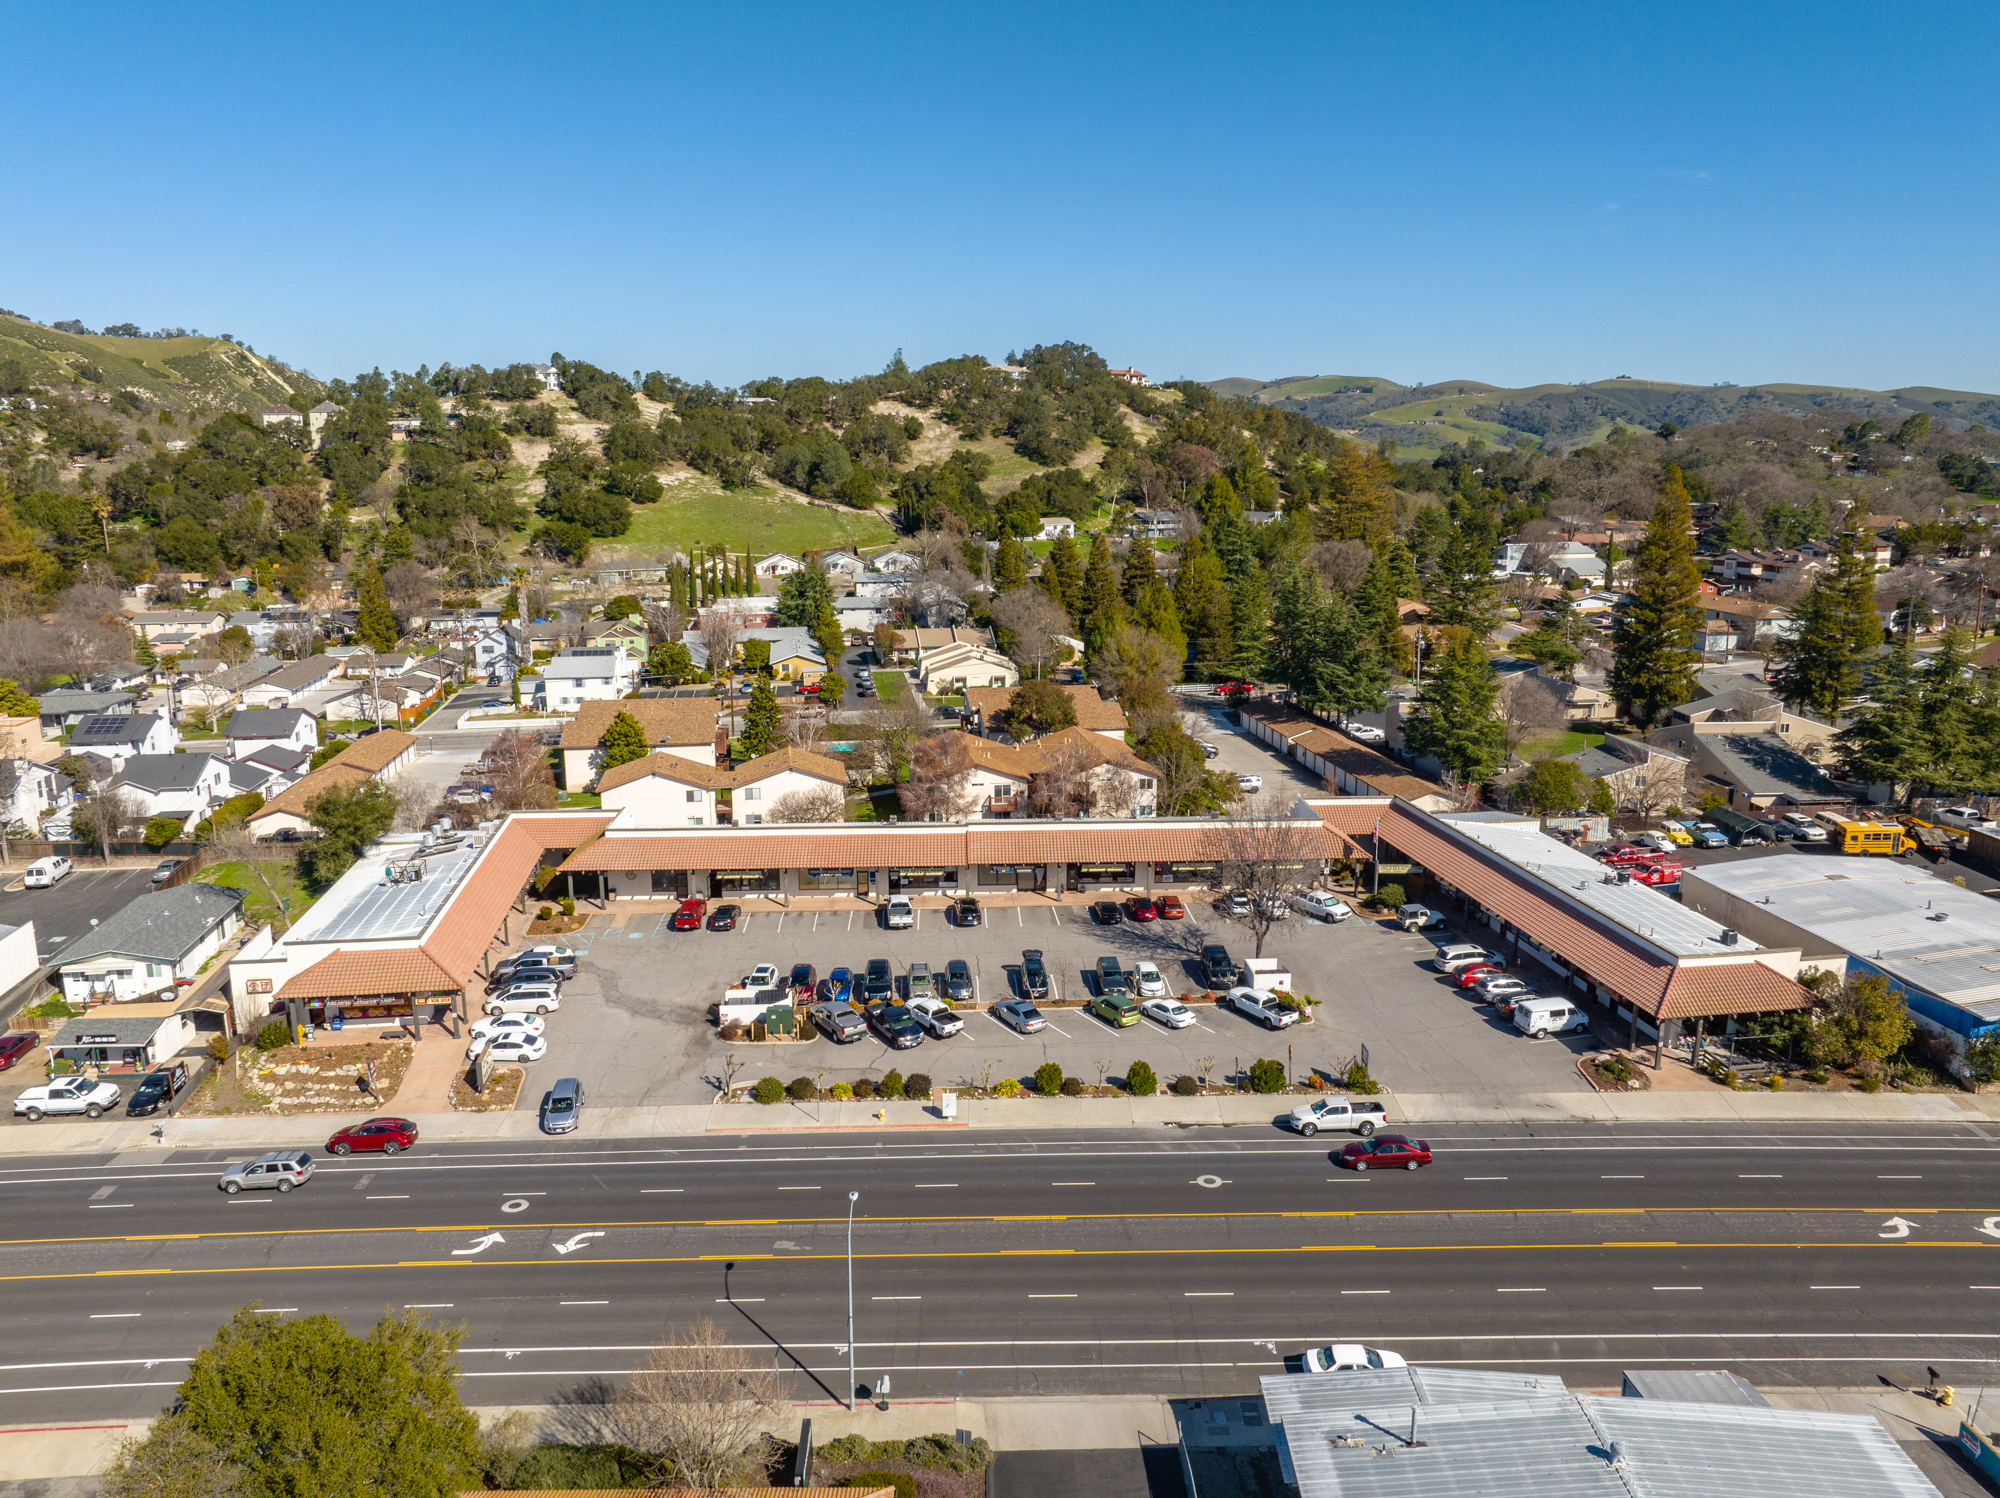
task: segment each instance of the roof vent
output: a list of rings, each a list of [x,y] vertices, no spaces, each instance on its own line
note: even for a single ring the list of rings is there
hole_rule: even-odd
[[[1949,920],[1950,916],[1950,911],[1939,911],[1929,917],[1929,919],[1935,922],[1945,922]]]
[[[1615,1441],[1608,1444],[1606,1454],[1609,1464],[1614,1468],[1619,1468],[1624,1465],[1625,1457],[1621,1443]]]
[[[1732,946],[1738,944],[1740,938],[1737,930],[1726,928],[1719,933],[1719,940],[1723,945]]]

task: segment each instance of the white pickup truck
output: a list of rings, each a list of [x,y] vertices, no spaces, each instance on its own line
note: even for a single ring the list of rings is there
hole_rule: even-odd
[[[1336,923],[1348,919],[1352,913],[1350,907],[1336,895],[1329,891],[1313,889],[1293,892],[1288,896],[1288,903],[1293,908],[1328,923]]]
[[[13,1110],[16,1116],[23,1116],[32,1122],[54,1114],[84,1115],[94,1119],[121,1102],[122,1090],[113,1083],[78,1077],[58,1078],[45,1085],[26,1088],[16,1097]]]
[[[1249,987],[1276,992],[1291,992],[1294,977],[1277,959],[1251,958],[1244,965],[1244,984]]]

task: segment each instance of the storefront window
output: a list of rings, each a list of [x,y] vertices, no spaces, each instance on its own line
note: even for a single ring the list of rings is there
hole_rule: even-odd
[[[684,899],[688,897],[688,875],[686,871],[664,870],[654,870],[651,874],[651,887],[654,893],[673,896]]]
[[[748,870],[716,870],[711,875],[711,886],[717,895],[743,894],[762,892],[777,892],[780,888],[779,871],[775,869],[752,869]]]
[[[954,869],[932,868],[890,869],[890,891],[921,890],[937,890],[956,887],[958,883],[958,871]]]
[[[1155,861],[1153,868],[1156,883],[1178,884],[1197,883],[1213,883],[1216,866],[1211,862],[1179,862]]]
[[[1134,865],[1130,863],[1115,864],[1109,863],[1068,864],[1069,885],[1076,889],[1110,886],[1130,886],[1134,881]]]
[[[800,872],[800,892],[851,892],[857,888],[856,872],[853,868],[841,869],[807,869]]]
[[[980,888],[1005,888],[1031,891],[1044,888],[1046,884],[1044,866],[1039,864],[984,864],[975,866],[975,877]]]

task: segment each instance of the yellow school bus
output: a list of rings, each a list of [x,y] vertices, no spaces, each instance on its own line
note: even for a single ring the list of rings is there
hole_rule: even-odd
[[[1915,850],[1916,844],[1904,829],[1897,825],[1847,819],[1823,812],[1818,819],[1827,825],[1838,845],[1838,850],[1844,854],[1897,856]]]

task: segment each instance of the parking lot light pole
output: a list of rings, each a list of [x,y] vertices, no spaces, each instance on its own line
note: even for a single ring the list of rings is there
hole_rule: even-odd
[[[854,1207],[858,1199],[858,1191],[850,1191],[848,1197],[850,1205],[847,1236],[847,1274],[848,1308],[847,1322],[850,1369],[848,1407],[852,1412],[856,1407],[856,1374],[855,1359],[852,1237]]]

